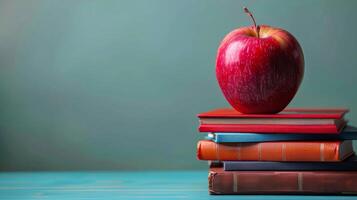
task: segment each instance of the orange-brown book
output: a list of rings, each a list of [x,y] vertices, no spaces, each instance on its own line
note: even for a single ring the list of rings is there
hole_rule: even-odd
[[[197,145],[197,158],[201,160],[237,161],[291,161],[332,162],[341,161],[353,154],[352,140],[338,141],[300,141],[278,142],[245,143],[218,143],[208,140],[200,140]]]

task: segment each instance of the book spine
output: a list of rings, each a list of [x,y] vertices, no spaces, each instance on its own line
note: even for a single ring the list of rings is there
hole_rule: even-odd
[[[265,133],[283,133],[287,134],[291,133],[308,134],[338,134],[345,125],[345,123],[338,125],[281,125],[251,125],[243,124],[245,125],[227,124],[200,124],[199,128],[199,132],[240,132],[244,133],[245,132],[250,133],[248,132]]]
[[[339,155],[340,149],[340,141],[312,142],[273,142],[251,143],[218,143],[208,140],[200,140],[197,145],[197,158],[200,160],[210,160],[233,161],[247,160],[248,161],[318,161],[322,162],[329,161],[340,161],[341,159]]]
[[[329,134],[268,134],[246,133],[215,133],[210,139],[217,143],[250,142],[259,142],[282,141],[301,141],[334,140],[353,140],[357,139],[357,133],[351,133]]]
[[[257,172],[253,171],[249,172],[234,171],[228,172],[223,171],[219,172],[211,170],[208,177],[209,187],[209,192],[212,194],[288,194],[317,194],[321,193],[328,194],[353,194],[357,193],[357,172],[335,172],[331,171],[319,172],[307,171],[309,172],[296,171],[292,172],[276,171],[271,172],[269,171]]]
[[[357,171],[357,162],[352,161],[336,162],[272,162],[266,161],[262,162],[258,161],[225,161],[223,166],[225,171],[316,171],[320,170],[327,171]]]

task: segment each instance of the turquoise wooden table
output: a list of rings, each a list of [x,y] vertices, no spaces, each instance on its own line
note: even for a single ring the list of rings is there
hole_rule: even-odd
[[[267,196],[260,195],[218,196],[209,195],[207,191],[207,171],[154,171],[142,172],[137,172],[4,172],[0,173],[0,200],[33,199],[59,199],[63,200],[70,199],[87,199],[91,200],[102,199],[110,200],[115,199],[192,199],[199,200],[203,199],[218,200],[245,199],[252,200],[259,199],[272,200],[307,199],[319,200],[340,199],[357,199],[357,196],[275,196],[271,195]]]

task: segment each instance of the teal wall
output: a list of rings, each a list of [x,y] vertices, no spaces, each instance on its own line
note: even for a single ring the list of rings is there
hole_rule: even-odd
[[[271,1],[169,0],[105,0],[65,0],[61,1],[49,0],[10,0],[0,2],[0,170],[9,170],[148,169],[178,169],[205,168],[206,164],[195,159],[195,144],[202,135],[197,134],[197,113],[216,107],[228,106],[219,89],[215,79],[215,53],[220,40],[231,30],[237,27],[250,25],[250,20],[242,11],[242,6],[246,5],[253,11],[258,22],[284,28],[296,36],[303,48],[306,62],[305,76],[301,88],[290,106],[344,106],[352,108],[349,115],[350,123],[357,124],[357,41],[356,37],[357,1],[321,1],[301,0],[291,1],[277,0]]]

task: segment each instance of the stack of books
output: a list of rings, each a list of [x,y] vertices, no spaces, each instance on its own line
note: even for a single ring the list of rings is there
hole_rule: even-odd
[[[347,125],[344,115],[349,111],[345,109],[287,109],[277,114],[242,114],[232,109],[224,108],[199,114],[200,123],[199,132],[209,132],[207,138],[198,142],[197,149],[197,156],[199,160],[210,160],[210,166],[208,178],[209,192],[213,194],[346,194],[357,194],[357,159],[354,155],[352,140],[357,139],[357,129]]]

